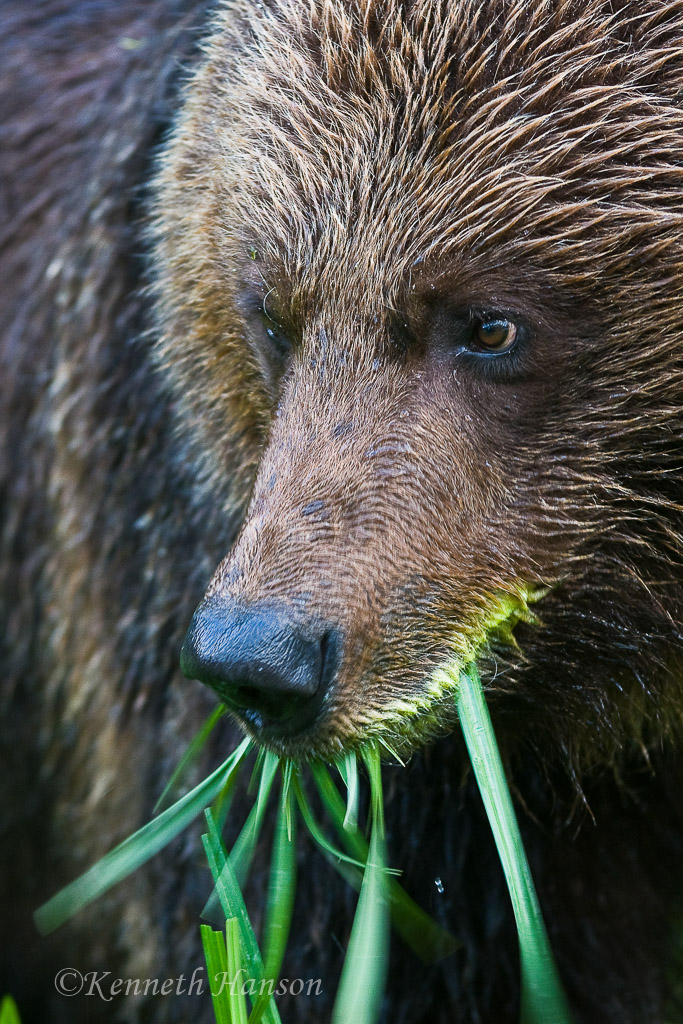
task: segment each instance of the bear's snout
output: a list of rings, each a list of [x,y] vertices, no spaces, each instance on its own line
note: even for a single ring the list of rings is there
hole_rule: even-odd
[[[210,597],[199,605],[190,624],[181,652],[181,669],[188,678],[197,679],[212,687],[226,704],[253,729],[281,736],[296,736],[314,723],[331,688],[336,671],[340,642],[337,630],[317,621],[296,621],[286,607],[274,605],[247,607],[229,599]]]

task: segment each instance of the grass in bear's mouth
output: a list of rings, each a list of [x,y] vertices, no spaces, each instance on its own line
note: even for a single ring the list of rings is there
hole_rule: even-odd
[[[327,860],[360,894],[332,1017],[332,1024],[373,1024],[378,1018],[387,968],[390,924],[423,961],[433,962],[453,952],[460,944],[434,921],[406,894],[387,865],[380,755],[377,743],[370,743],[336,762],[341,784],[336,782],[331,768],[319,761],[304,766],[261,749],[257,754],[253,777],[256,791],[255,803],[229,855],[221,837],[237,778],[243,772],[255,745],[246,738],[224,763],[195,788],[160,813],[35,912],[36,923],[42,934],[52,931],[167,845],[197,816],[204,811],[208,828],[203,840],[215,887],[202,916],[213,919],[218,909],[226,929],[219,932],[204,923],[201,930],[217,1024],[280,1024],[274,997],[287,944],[295,894],[297,821],[301,820]],[[521,992],[520,1024],[568,1024],[571,1018],[553,959],[475,663],[462,670],[459,659],[442,666],[443,683],[454,691],[461,726],[504,870],[513,905],[520,946]],[[261,952],[242,895],[270,796],[277,780],[280,793],[273,841]],[[218,708],[197,734],[159,801],[161,805],[197,756],[223,710]],[[359,824],[359,760],[365,769],[371,786],[366,836]],[[306,789],[311,781],[336,838],[336,843],[315,817]],[[247,1012],[247,994],[252,1008]]]

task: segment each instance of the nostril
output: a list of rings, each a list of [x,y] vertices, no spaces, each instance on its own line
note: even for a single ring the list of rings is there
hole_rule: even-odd
[[[324,674],[330,646],[330,636],[329,631],[324,633],[320,642],[321,666],[321,679]]]
[[[225,692],[228,704],[236,711],[245,713],[254,712],[260,715],[265,715],[270,719],[279,720],[286,719],[294,706],[293,702],[301,698],[292,697],[283,700],[281,695],[273,694],[263,691],[251,686],[240,685],[235,687],[228,687]]]
[[[323,635],[320,642],[321,670],[319,684],[325,690],[329,689],[338,669],[340,650],[339,635],[337,631],[327,630]]]
[[[294,620],[288,610],[280,606],[246,607],[215,599],[202,602],[195,613],[181,651],[181,668],[186,676],[198,679],[211,686],[228,705],[255,729],[269,727],[282,732],[299,731],[314,719],[336,674],[340,646],[337,631],[311,621],[303,623]]]
[[[244,707],[257,706],[259,701],[259,691],[253,687],[245,686],[240,686],[235,689],[235,700]]]

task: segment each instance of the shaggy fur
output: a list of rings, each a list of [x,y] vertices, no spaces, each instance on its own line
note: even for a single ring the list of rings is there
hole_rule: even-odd
[[[32,13],[5,4],[3,79],[10,179],[3,232],[3,280],[10,283],[2,357],[3,601],[7,604],[6,746],[11,756],[7,860],[17,861],[17,829],[25,830],[21,869],[8,875],[20,923],[37,874],[45,896],[147,817],[160,784],[210,700],[173,670],[182,633],[214,570],[208,593],[256,603],[284,600],[298,617],[317,616],[344,629],[343,657],[324,714],[284,750],[325,755],[374,735],[408,752],[455,726],[452,698],[430,694],[431,672],[453,648],[466,658],[498,603],[526,591],[539,599],[509,637],[492,635],[480,659],[494,719],[510,765],[541,901],[577,1021],[652,1024],[683,1019],[669,1001],[683,835],[680,805],[682,558],[680,519],[682,349],[680,335],[683,4],[524,0],[406,4],[325,0],[219,4],[208,31],[200,4],[50,3]],[[511,913],[488,831],[456,733],[431,745],[405,769],[388,768],[390,850],[411,891],[464,941],[463,951],[427,970],[395,941],[385,1021],[516,1022],[517,958]],[[108,899],[105,928],[97,908],[54,945],[60,966],[126,971],[128,976],[176,976],[201,962],[192,941],[208,878],[193,866],[196,835]],[[327,1019],[340,958],[330,935],[346,940],[350,900],[308,850],[289,974],[326,980],[320,1001],[296,1000],[282,1011],[296,1024]],[[474,316],[503,315],[520,325],[520,343],[511,355],[482,360],[460,343]],[[52,968],[41,962],[29,983],[41,1018],[74,1020],[74,1005],[49,995]],[[154,1021],[188,1019],[187,1002],[130,1000],[122,1012]],[[161,148],[151,196],[142,194],[159,129],[173,116],[174,129]],[[199,62],[178,96],[175,71],[182,57]],[[152,292],[138,291],[143,244]],[[90,1003],[82,1010],[113,1020],[114,1008]],[[199,59],[187,32],[205,24]]]
[[[655,718],[653,740],[678,721],[680,592],[674,586],[679,565],[675,481],[680,457],[673,425],[681,384],[675,288],[681,223],[677,147],[683,116],[669,99],[679,57],[671,24],[591,5],[465,4],[364,7],[330,2],[311,9],[288,3],[223,12],[164,159],[159,208],[159,287],[165,328],[159,353],[214,481],[231,472],[238,435],[242,466],[256,463],[276,393],[280,403],[241,539],[211,588],[250,601],[314,592],[306,608],[345,625],[349,639],[325,738],[347,744],[380,711],[382,730],[391,697],[415,697],[450,644],[474,630],[495,594],[513,592],[518,581],[555,589],[540,611],[546,628],[527,640],[528,678],[501,683],[514,701],[531,696],[551,745],[597,745],[588,705],[606,717],[600,743],[619,749]],[[515,365],[469,365],[447,351],[462,314],[497,309],[528,325],[533,337]],[[294,348],[279,373],[259,374],[259,363],[276,356],[257,318],[262,303]],[[658,697],[643,702],[656,659]],[[325,502],[312,523],[301,510],[318,498]]]

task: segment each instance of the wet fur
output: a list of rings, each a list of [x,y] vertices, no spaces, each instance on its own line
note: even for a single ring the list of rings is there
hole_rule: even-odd
[[[196,832],[52,944],[33,940],[26,911],[142,822],[210,698],[175,670],[182,633],[215,568],[211,589],[252,600],[285,599],[297,610],[339,620],[346,632],[345,657],[326,716],[297,749],[329,751],[363,738],[393,700],[421,700],[430,669],[475,631],[492,598],[523,582],[550,590],[534,608],[540,622],[516,626],[517,650],[494,639],[482,662],[496,724],[515,780],[527,843],[560,966],[579,1021],[657,1024],[683,1016],[663,1009],[680,891],[681,508],[680,167],[683,4],[459,3],[415,7],[280,3],[218,9],[210,28],[202,5],[51,3],[4,6],[2,76],[7,178],[2,234],[2,460],[3,744],[11,787],[3,805],[7,908],[21,938],[2,984],[20,994],[25,1020],[113,1019],[114,1006],[62,1000],[52,993],[52,966],[119,970],[127,976],[175,976],[200,963],[195,927],[209,880],[197,866]],[[511,913],[483,815],[456,735],[440,740],[404,769],[388,769],[390,846],[411,890],[467,943],[462,953],[427,971],[395,942],[386,1020],[516,1021],[517,960]],[[302,847],[305,868],[289,974],[325,978],[322,1002],[295,1001],[285,1019],[326,1020],[339,963],[353,902],[309,847]],[[454,359],[448,341],[463,310],[508,310],[530,326],[526,360],[509,375]],[[387,740],[419,746],[454,722],[447,700],[405,734],[392,718]],[[127,1015],[157,1021],[187,1019],[187,1003],[132,1000]],[[293,348],[284,358],[265,333],[271,325]],[[185,85],[179,62],[198,69]],[[223,732],[213,756],[235,740]],[[173,134],[152,158],[172,119]]]

